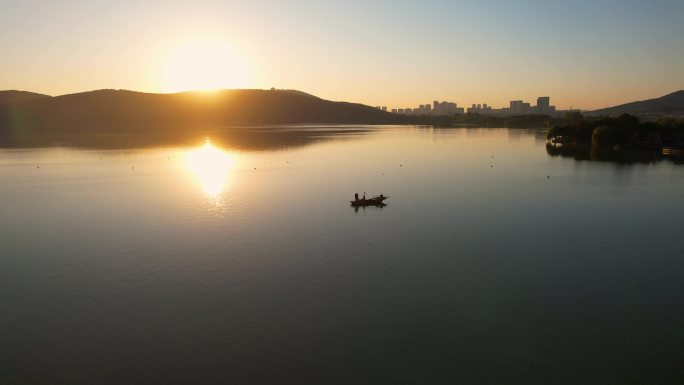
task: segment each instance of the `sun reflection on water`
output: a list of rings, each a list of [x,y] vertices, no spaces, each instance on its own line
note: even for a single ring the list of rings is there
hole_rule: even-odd
[[[185,163],[187,167],[194,175],[205,194],[212,200],[216,201],[227,186],[228,179],[235,162],[233,155],[215,146],[207,139],[204,145],[198,148],[189,151],[186,155]]]

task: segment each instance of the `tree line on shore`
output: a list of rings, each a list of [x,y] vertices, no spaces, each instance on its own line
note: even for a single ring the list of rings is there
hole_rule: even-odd
[[[684,145],[684,119],[668,118],[662,118],[652,121],[640,122],[639,118],[633,115],[625,114],[615,117],[600,116],[596,117],[588,117],[575,112],[567,114],[560,124],[555,124],[549,128],[547,138],[554,143],[573,143],[590,144],[596,146],[623,146],[638,149],[659,149],[664,146],[680,148]]]
[[[506,117],[483,115],[475,113],[447,116],[418,116],[413,118],[413,123],[449,127],[467,126],[478,127],[535,128],[548,128],[547,138],[555,143],[573,143],[588,144],[600,146],[613,146],[617,145],[648,149],[655,149],[663,146],[684,147],[684,118],[663,118],[641,122],[638,117],[626,113],[615,117],[601,116],[586,116],[574,111],[561,116],[554,117],[547,115],[523,115]]]
[[[475,113],[434,116],[428,115],[406,116],[407,123],[438,126],[443,127],[457,127],[461,126],[501,128],[501,127],[516,128],[544,128],[554,124],[560,120],[544,114],[535,114],[511,116],[498,116],[486,115]]]

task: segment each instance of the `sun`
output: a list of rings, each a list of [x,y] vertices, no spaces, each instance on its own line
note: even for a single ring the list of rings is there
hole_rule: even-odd
[[[206,90],[247,88],[249,84],[249,73],[247,64],[231,45],[224,41],[213,39],[199,39],[182,43],[168,56],[163,72],[163,81],[166,92],[177,92],[193,90]]]

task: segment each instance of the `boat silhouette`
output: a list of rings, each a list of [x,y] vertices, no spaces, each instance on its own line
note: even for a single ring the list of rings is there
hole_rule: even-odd
[[[382,195],[371,197],[373,198],[364,198],[366,197],[359,199],[350,201],[351,205],[355,207],[368,206],[380,206],[384,205],[383,201],[390,197],[386,196]]]

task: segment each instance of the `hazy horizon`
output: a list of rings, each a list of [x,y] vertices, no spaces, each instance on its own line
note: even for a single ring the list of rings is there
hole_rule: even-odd
[[[167,92],[151,91],[145,91],[130,89],[110,88],[104,88],[78,91],[62,94],[53,95],[45,93],[41,93],[30,90],[10,89],[1,91],[8,91],[31,92],[46,95],[52,97],[56,97],[77,94],[100,91],[110,90],[136,92],[162,95],[166,94],[189,93],[210,93],[228,91],[238,91],[259,90],[266,91],[270,89],[262,88],[226,88],[206,90],[198,89],[191,89]],[[665,94],[640,99],[630,100],[608,107],[614,107],[623,104],[651,99],[656,99],[674,93],[679,92],[684,90],[674,90]],[[281,91],[297,91],[306,93],[316,97],[321,97],[305,90],[295,89],[277,89]],[[496,109],[503,108],[509,108],[508,103],[501,105],[491,105],[489,106]],[[579,106],[573,106],[570,108],[586,111],[591,111],[596,109],[583,108]],[[338,102],[363,103],[352,100],[332,100]],[[529,103],[535,104],[537,98],[530,98]],[[467,108],[471,106],[459,103],[459,107]],[[417,106],[407,106],[415,108]],[[390,106],[389,108],[394,108],[394,106]],[[369,104],[364,105],[373,106]]]
[[[537,1],[521,3],[494,1],[488,3],[435,1],[407,4],[380,1],[372,4],[299,1],[287,3],[267,1],[256,4],[208,1],[187,5],[179,1],[138,3],[127,0],[116,3],[73,1],[57,4],[10,0],[0,16],[5,31],[0,38],[0,48],[5,54],[0,89],[16,89],[54,95],[109,88],[161,93],[218,88],[296,89],[327,99],[403,108],[440,100],[454,101],[463,106],[484,102],[499,108],[519,98],[534,103],[537,96],[549,96],[557,108],[595,109],[662,96],[684,88],[684,27],[679,20],[684,11],[684,3],[673,1],[584,1],[560,4]]]

